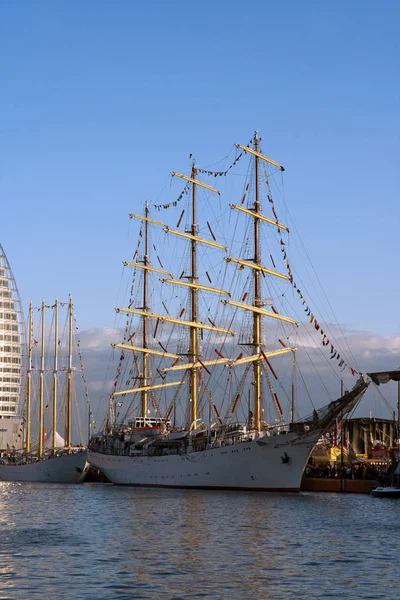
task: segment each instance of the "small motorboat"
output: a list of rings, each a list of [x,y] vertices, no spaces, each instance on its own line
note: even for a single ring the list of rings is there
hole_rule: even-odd
[[[386,485],[380,486],[375,488],[371,490],[371,494],[376,497],[387,497],[400,498],[400,461],[395,470]]]
[[[374,497],[385,497],[400,498],[400,487],[393,486],[389,485],[391,486],[385,486],[374,488],[371,492]]]

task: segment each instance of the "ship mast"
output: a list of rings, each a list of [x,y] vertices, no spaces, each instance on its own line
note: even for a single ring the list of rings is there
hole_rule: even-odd
[[[290,422],[293,426],[294,423],[295,417],[295,400],[296,396],[295,395],[296,389],[295,385],[296,367],[296,357],[294,353],[293,356],[292,372],[291,393],[291,405],[290,418]]]
[[[44,357],[45,349],[45,303],[43,299],[41,310],[41,365],[40,374],[39,397],[39,433],[38,454],[39,460],[42,456],[43,450],[43,434],[44,430],[43,415],[44,380],[44,366],[45,355]]]
[[[142,385],[144,388],[141,393],[141,413],[142,417],[146,418],[148,414],[148,390],[146,389],[148,381],[148,353],[144,352],[142,356]],[[148,267],[149,263],[149,221],[147,220],[149,217],[149,213],[148,202],[145,203],[145,249],[143,261],[144,267]],[[143,287],[143,305],[142,310],[146,313],[149,309],[147,301],[148,297],[148,269],[144,268]],[[147,335],[147,322],[148,318],[144,313],[143,318],[143,337],[142,341],[143,349],[148,348]]]
[[[55,315],[55,321],[54,344],[54,357],[53,380],[53,413],[52,436],[52,450],[53,456],[56,452],[56,435],[57,413],[57,392],[58,370],[58,335],[59,306],[58,299],[56,299],[54,307]]]
[[[69,299],[68,311],[69,317],[69,340],[68,359],[67,382],[67,407],[66,430],[66,445],[69,449],[71,446],[71,440],[72,436],[71,432],[72,414],[72,371],[73,373],[72,364],[72,336],[73,314],[72,296],[70,294]]]
[[[32,299],[29,306],[29,328],[28,351],[28,361],[27,384],[27,395],[26,418],[26,454],[30,453],[31,447],[31,395],[32,373],[32,355],[33,333],[33,320]]]
[[[199,322],[198,317],[198,300],[197,293],[199,289],[215,293],[231,295],[228,292],[198,283],[197,263],[197,244],[199,243],[222,249],[226,251],[227,247],[214,241],[198,237],[196,193],[196,186],[198,185],[212,192],[220,194],[218,190],[196,179],[197,172],[196,165],[192,165],[191,177],[171,171],[171,176],[177,176],[192,184],[192,224],[189,231],[183,232],[171,229],[167,225],[149,218],[146,209],[146,216],[130,214],[134,218],[163,227],[165,232],[191,240],[191,266],[189,275],[184,277],[190,281],[175,280],[169,272],[149,266],[148,256],[148,235],[146,226],[146,253],[144,262],[124,262],[123,264],[169,276],[160,280],[164,283],[184,286],[190,288],[189,298],[191,319],[185,320],[167,315],[150,312],[147,303],[147,282],[144,288],[144,306],[140,308],[116,308],[117,312],[139,315],[145,319],[152,318],[183,326],[190,327],[190,339],[188,352],[191,362],[179,365],[175,364],[180,360],[180,356],[166,351],[163,347],[163,352],[149,348],[145,337],[146,327],[144,327],[142,347],[125,344],[113,344],[113,347],[169,358],[173,358],[176,362],[172,367],[164,368],[163,372],[182,370],[190,370],[190,383],[189,398],[190,409],[188,413],[189,427],[197,428],[198,408],[197,396],[198,376],[197,370],[206,365],[225,363],[230,359],[219,359],[200,363],[197,358],[199,352],[198,343],[198,329],[209,330],[234,335],[233,331]],[[181,380],[160,384],[146,385],[126,390],[121,390],[113,393],[114,400],[118,395],[130,393],[146,392],[146,395],[142,395],[142,409],[147,407],[148,392],[151,390],[183,385]],[[149,379],[148,369],[145,368],[146,363],[142,361],[143,369],[143,379]]]
[[[253,363],[254,383],[254,426],[258,432],[261,428],[261,416],[262,396],[261,373],[261,361],[257,360]],[[253,337],[254,353],[260,355],[261,341],[261,325],[262,321],[260,313],[253,312]],[[260,247],[260,222],[259,218],[254,218],[254,264],[258,266],[261,262]],[[261,280],[260,282],[261,270],[254,269],[253,277],[254,285],[254,305],[257,309],[262,306],[261,297]],[[257,215],[261,213],[261,206],[259,198],[259,158],[255,154],[255,196],[254,213]],[[254,133],[254,148],[257,153],[259,152],[259,145],[258,132]]]
[[[197,367],[192,367],[190,371],[190,421],[189,425],[196,429],[197,413],[197,392],[198,376]],[[192,284],[197,284],[197,240],[191,239],[191,270],[190,279]],[[197,235],[197,210],[196,183],[192,182],[192,220],[191,233],[194,239]],[[190,347],[189,352],[192,363],[196,363],[198,351],[198,337],[197,328],[193,327],[190,331]],[[197,287],[190,288],[191,318],[191,322],[197,322],[198,318],[198,304]],[[196,180],[197,170],[193,163],[191,175],[192,179]]]
[[[265,310],[261,292],[261,275],[267,274],[284,280],[291,281],[291,276],[266,267],[262,264],[261,257],[260,226],[261,222],[267,223],[277,228],[289,232],[289,228],[278,221],[275,214],[275,220],[265,216],[262,212],[259,191],[259,161],[262,160],[271,164],[283,171],[283,166],[259,152],[259,143],[258,132],[254,132],[253,147],[236,144],[237,148],[255,157],[255,196],[253,208],[246,208],[241,205],[230,204],[231,208],[251,216],[254,220],[253,235],[254,239],[253,256],[251,260],[244,260],[227,256],[226,261],[235,263],[253,270],[253,304],[246,304],[243,297],[242,302],[223,300],[223,304],[227,304],[253,312],[253,338],[250,343],[254,349],[253,354],[243,359],[234,361],[234,365],[253,362],[253,417],[251,425],[256,431],[260,431],[263,425],[262,404],[262,382],[261,363],[263,358],[268,363],[269,358],[296,351],[296,348],[286,347],[282,349],[265,352],[262,347],[262,323],[264,317],[275,319],[298,326],[298,322],[284,315],[279,314],[276,310],[272,311]],[[281,415],[283,414],[275,393],[271,390],[275,404]]]

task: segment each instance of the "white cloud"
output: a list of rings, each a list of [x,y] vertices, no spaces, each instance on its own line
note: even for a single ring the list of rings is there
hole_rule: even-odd
[[[298,376],[298,401],[299,413],[304,416],[310,412],[309,394],[317,408],[340,395],[340,376],[344,377],[346,387],[350,388],[355,384],[356,378],[351,376],[348,370],[341,372],[335,360],[330,361],[330,350],[321,346],[318,336],[311,335],[312,326],[307,324],[299,326],[299,333],[307,335],[300,335],[295,344],[298,348],[297,361],[307,386],[307,393]],[[111,390],[120,356],[120,351],[111,349],[110,345],[121,339],[117,329],[109,328],[95,328],[81,331],[80,336],[84,368],[92,406],[96,414],[97,421],[101,422],[107,407],[109,394]],[[383,370],[400,368],[400,336],[382,336],[368,332],[359,332],[348,329],[329,326],[330,333],[336,340],[348,362],[364,373]],[[379,393],[371,386],[357,411],[356,415],[369,415],[371,411],[376,416],[391,418],[396,403],[393,392],[389,391],[389,386],[380,386]],[[282,384],[290,381],[290,368],[286,367],[286,371],[282,377]],[[392,409],[379,398],[380,394],[388,396]],[[302,349],[306,350],[313,363],[305,359]],[[221,389],[219,381],[215,388],[215,397]]]
[[[113,328],[91,328],[86,330],[81,330],[80,335],[81,347],[83,350],[88,349],[93,349],[104,350],[117,341],[118,330]]]

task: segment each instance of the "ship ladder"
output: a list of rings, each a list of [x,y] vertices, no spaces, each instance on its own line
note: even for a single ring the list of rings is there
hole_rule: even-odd
[[[269,389],[271,396],[273,402],[278,416],[279,421],[279,425],[284,425],[285,421],[283,416],[281,407],[278,400],[268,371],[266,368],[262,367],[262,369],[266,378]]]
[[[249,371],[252,367],[252,365],[250,362],[246,367],[246,368],[240,380],[238,388],[233,400],[226,413],[224,421],[229,423],[231,422],[236,408],[237,402],[241,395],[243,391],[244,387]]]

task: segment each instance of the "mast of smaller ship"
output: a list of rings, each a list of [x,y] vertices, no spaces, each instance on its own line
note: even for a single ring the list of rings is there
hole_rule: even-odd
[[[73,371],[72,366],[72,336],[73,314],[73,310],[72,297],[70,294],[69,299],[68,311],[69,317],[69,339],[68,360],[67,383],[67,408],[66,431],[66,445],[69,449],[71,447],[72,429],[71,422],[72,424],[72,375]]]
[[[27,396],[26,419],[26,454],[30,453],[31,447],[31,395],[32,373],[32,355],[33,333],[33,322],[32,299],[29,306],[29,328],[28,351],[28,361],[27,384]]]
[[[146,200],[145,209],[145,249],[143,261],[144,266],[147,267],[149,264],[149,221],[147,220],[149,217],[149,212],[148,203]],[[148,269],[145,268],[143,276],[143,306],[142,310],[146,312],[149,310],[148,301]],[[142,355],[142,385],[144,388],[147,386],[148,378],[148,355],[145,351]],[[143,388],[141,395],[141,414],[145,419],[148,415],[148,390]],[[142,342],[144,350],[148,347],[147,336],[147,316],[143,315],[143,337]]]
[[[197,391],[198,375],[196,367],[192,367],[190,371],[190,421],[189,426],[193,425],[194,430],[197,426]],[[197,274],[197,243],[195,239],[191,239],[191,270],[190,279],[192,284],[196,284],[198,279]],[[198,351],[198,335],[196,326],[190,329],[190,348],[189,352],[192,363],[196,363]],[[197,236],[197,209],[196,184],[192,182],[192,220],[191,233],[193,237]],[[198,318],[198,302],[197,289],[193,287],[190,290],[191,314],[191,322],[197,322]],[[197,170],[193,163],[191,175],[192,179],[196,180]]]
[[[44,430],[43,417],[44,417],[43,412],[44,383],[45,353],[45,303],[43,299],[41,310],[41,365],[40,374],[39,397],[39,433],[38,454],[39,460],[43,453],[43,434]]]
[[[58,334],[59,306],[58,299],[56,299],[54,307],[55,315],[54,349],[54,357],[53,380],[53,413],[52,436],[52,450],[53,456],[56,452],[56,436],[57,414],[57,391],[58,369]]]
[[[261,364],[260,360],[256,360],[253,364],[254,380],[254,426],[258,432],[261,428],[261,414],[262,396],[261,373]],[[261,341],[261,314],[253,312],[253,337],[254,353],[260,355]],[[254,218],[254,262],[257,266],[261,263],[260,246],[260,219]],[[255,155],[255,196],[254,211],[257,215],[261,213],[261,207],[259,197],[259,158]],[[261,272],[255,268],[253,276],[254,278],[254,307],[261,307],[261,283],[260,278]],[[258,132],[254,133],[254,150],[259,153],[259,145]]]

